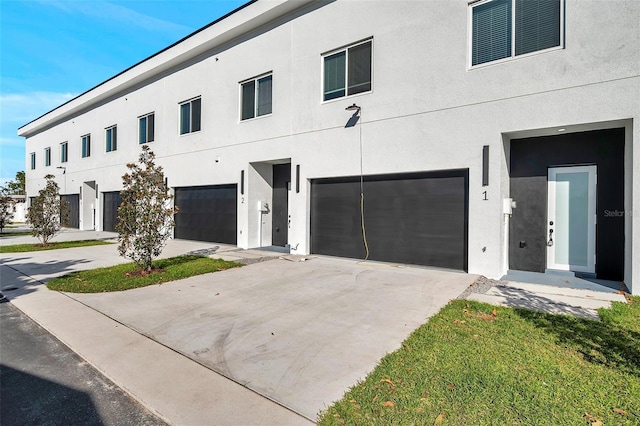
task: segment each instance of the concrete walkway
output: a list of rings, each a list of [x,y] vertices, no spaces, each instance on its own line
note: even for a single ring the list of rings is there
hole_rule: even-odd
[[[609,308],[612,301],[627,303],[624,295],[604,287],[593,289],[575,288],[547,285],[535,283],[527,283],[507,281],[496,281],[486,280],[484,285],[472,286],[464,297],[469,300],[473,300],[491,304],[525,309],[554,314],[564,314],[599,321],[599,316],[597,312],[598,308]]]
[[[212,251],[212,256],[261,259],[245,267],[129,291],[98,294],[68,294],[50,291],[42,284],[51,278],[75,270],[92,268],[125,261],[117,255],[115,246],[99,246],[43,252],[3,254],[0,269],[1,289],[17,288],[3,292],[11,302],[169,423],[184,425],[221,424],[281,424],[286,425],[309,424],[325,408],[374,368],[385,353],[395,350],[410,333],[451,299],[456,298],[478,276],[420,268],[396,268],[380,264],[332,258],[315,258],[300,262],[301,257],[280,258],[281,254],[261,251],[240,251],[234,247],[175,240],[170,242],[163,254],[167,257],[199,250]]]

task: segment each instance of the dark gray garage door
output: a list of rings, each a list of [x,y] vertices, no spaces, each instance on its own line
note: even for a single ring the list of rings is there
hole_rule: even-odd
[[[122,201],[119,190],[114,192],[107,192],[103,193],[103,231],[116,232],[117,216],[117,210]]]
[[[175,203],[179,210],[175,217],[176,226],[175,231],[176,238],[201,241],[206,241],[231,244],[237,244],[237,185],[233,184],[223,185],[176,188]]]
[[[62,220],[63,226],[70,228],[79,228],[79,194],[68,194],[66,195],[61,195],[60,198],[65,201],[68,209],[67,221]]]
[[[392,175],[368,176],[364,177],[365,211],[365,225],[371,260],[404,263],[467,270],[468,200],[468,169],[451,171]],[[354,258],[365,258],[365,252],[362,235],[360,213],[360,177],[347,177],[313,180],[311,186],[311,249],[313,253]]]

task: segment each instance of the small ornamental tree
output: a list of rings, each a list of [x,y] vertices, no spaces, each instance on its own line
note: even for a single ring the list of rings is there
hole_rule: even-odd
[[[63,225],[66,224],[69,213],[66,201],[60,198],[59,187],[55,181],[53,175],[49,174],[45,176],[46,182],[45,186],[34,199],[27,212],[27,221],[31,226],[32,235],[40,239],[43,245],[47,245],[50,239],[58,233]]]
[[[129,171],[122,177],[124,189],[120,192],[122,201],[118,209],[116,230],[119,234],[118,241],[118,250],[120,255],[132,259],[145,274],[150,273],[152,269],[152,260],[160,254],[171,234],[171,230],[175,225],[173,217],[179,208],[171,206],[172,196],[165,185],[163,169],[154,162],[155,156],[148,146],[143,145],[138,164],[132,163],[126,164]]]
[[[10,223],[13,218],[15,211],[15,202],[6,192],[4,188],[0,190],[0,232],[2,232],[6,225]]]

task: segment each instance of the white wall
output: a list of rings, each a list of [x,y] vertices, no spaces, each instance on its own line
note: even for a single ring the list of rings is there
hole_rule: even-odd
[[[632,190],[640,184],[640,153],[632,148],[640,133],[640,3],[635,0],[605,1],[567,0],[565,4],[566,26],[564,48],[469,69],[468,8],[467,0],[377,1],[338,0],[306,13],[297,13],[294,20],[282,19],[262,30],[254,30],[241,40],[210,47],[208,53],[136,87],[114,94],[111,101],[69,118],[43,131],[23,128],[21,133],[27,136],[27,170],[30,151],[38,154],[38,168],[27,171],[27,191],[31,195],[42,187],[45,173],[54,172],[63,187],[58,148],[62,141],[70,142],[64,193],[76,193],[84,182],[96,180],[100,191],[119,190],[126,162],[135,161],[139,152],[137,141],[137,116],[155,111],[156,139],[150,146],[164,167],[171,187],[239,183],[241,169],[246,171],[246,203],[238,203],[238,245],[252,247],[258,241],[255,200],[269,197],[268,188],[250,164],[291,158],[293,183],[296,163],[301,165],[301,191],[291,191],[292,219],[289,240],[299,253],[309,252],[309,179],[360,174],[359,135],[362,131],[364,174],[469,168],[469,272],[499,278],[505,270],[502,199],[509,194],[508,164],[503,141],[518,132],[549,133],[557,128],[620,120],[630,123],[627,142],[627,202],[629,211],[640,212],[640,202]],[[321,53],[373,36],[373,88],[372,92],[322,103]],[[239,122],[239,82],[269,71],[273,72],[273,115]],[[640,214],[628,214],[627,225],[626,283],[637,294],[640,290]],[[202,97],[202,132],[178,136],[178,103],[196,96]],[[490,186],[481,187],[481,146],[490,145]],[[104,128],[118,124],[118,151],[105,153]],[[354,102],[362,107],[362,122],[353,128],[343,128],[350,115],[344,108]],[[243,20],[250,21],[251,15],[287,2],[259,2],[244,9]],[[92,157],[80,159],[80,136],[92,133]],[[41,163],[45,146],[52,146],[53,165],[45,168]],[[42,127],[42,120],[56,122],[56,111],[30,127]],[[187,47],[177,45],[173,57]],[[481,199],[486,189],[489,201]]]

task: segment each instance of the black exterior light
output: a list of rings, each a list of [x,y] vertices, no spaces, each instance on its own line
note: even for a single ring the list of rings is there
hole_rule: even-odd
[[[345,126],[345,128],[347,128],[354,127],[357,122],[359,121],[360,117],[361,107],[357,105],[355,103],[345,108],[346,111],[354,111],[353,114],[348,121]]]

